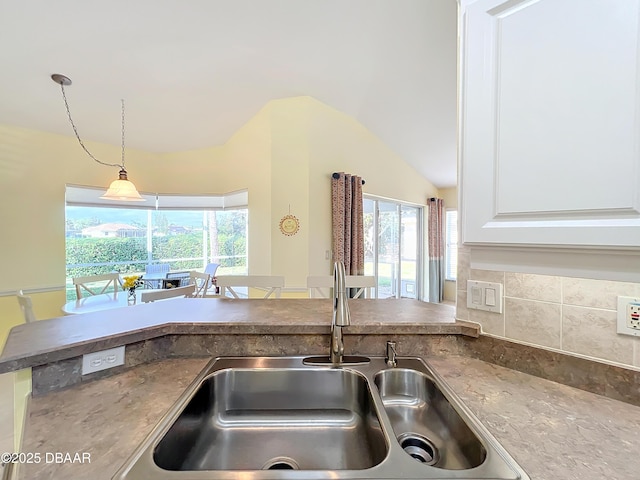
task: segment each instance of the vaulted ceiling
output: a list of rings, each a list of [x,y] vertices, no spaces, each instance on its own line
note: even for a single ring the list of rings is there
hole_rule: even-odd
[[[0,123],[67,135],[71,134],[59,87],[49,78],[53,72],[69,76],[74,83],[66,89],[71,111],[83,139],[120,145],[120,99],[126,99],[126,146],[159,153],[182,151],[222,144],[271,99],[308,95],[355,118],[440,189],[456,185],[456,0],[55,0],[4,1],[0,5],[0,65],[4,82],[0,92]]]

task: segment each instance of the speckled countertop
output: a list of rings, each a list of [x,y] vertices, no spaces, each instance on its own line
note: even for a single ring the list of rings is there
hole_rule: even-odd
[[[60,317],[12,327],[0,359],[0,373],[62,360],[105,348],[129,344],[167,335],[216,334],[329,334],[333,305],[328,299],[251,299],[239,300],[220,298],[179,298],[174,299],[73,316]],[[479,325],[455,320],[455,306],[434,304],[408,299],[394,299],[378,300],[362,299],[348,302],[353,318],[347,334],[459,334],[478,337]]]
[[[470,358],[457,356],[426,358],[429,362],[489,430],[534,480],[636,480],[640,471],[640,408],[631,405]],[[91,463],[25,465],[19,469],[19,478],[26,480],[55,479],[79,479],[108,480],[209,360],[192,358],[166,360],[139,366],[117,375],[31,399],[28,411],[23,452],[90,453]]]

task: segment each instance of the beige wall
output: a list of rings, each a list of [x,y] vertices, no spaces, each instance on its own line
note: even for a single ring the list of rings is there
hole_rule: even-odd
[[[11,372],[10,373],[0,374],[0,450],[3,452],[10,452],[15,451],[14,438],[14,394],[13,396],[15,377],[15,373]]]
[[[436,188],[361,125],[352,118],[309,98],[309,155],[310,155],[308,188],[310,197],[309,214],[313,220],[310,224],[309,253],[309,273],[313,275],[331,274],[331,261],[325,258],[325,252],[331,249],[331,207],[329,194],[331,186],[331,173],[342,171],[362,176],[365,181],[363,193],[400,200],[425,206],[426,198],[437,194]]]
[[[483,333],[552,350],[633,368],[640,368],[640,338],[616,334],[617,312],[617,296],[640,296],[640,284],[579,278],[470,269],[469,250],[463,247],[460,252],[458,274],[457,319],[468,320],[481,324]],[[504,313],[500,314],[466,309],[466,286],[467,280],[498,282],[504,284]]]
[[[127,150],[127,167],[131,178],[141,191],[171,193],[221,193],[247,188],[249,192],[249,272],[255,274],[280,274],[286,276],[287,286],[298,287],[306,285],[306,275],[329,272],[329,261],[325,259],[325,251],[330,249],[330,176],[333,171],[344,171],[361,175],[366,179],[365,192],[411,202],[424,204],[426,197],[437,194],[435,187],[414,170],[353,119],[309,97],[299,97],[270,102],[222,146],[192,151],[161,155],[132,150]],[[65,281],[64,228],[64,198],[65,184],[105,186],[116,176],[116,169],[100,166],[86,157],[74,138],[3,125],[0,129],[0,219],[3,225],[3,248],[0,252],[0,260],[7,274],[0,276],[0,295],[7,295],[20,288],[32,291],[44,290],[52,292],[34,295],[36,315],[43,318],[59,315],[64,298],[62,291]],[[4,340],[8,328],[22,320],[12,298],[0,296],[0,340]],[[279,232],[278,221],[290,210],[301,222],[300,234],[287,238]],[[86,145],[99,159],[119,162],[119,147],[85,141]]]
[[[157,154],[127,149],[127,167],[129,175],[140,191],[189,194],[222,193],[245,189],[249,191],[249,230],[248,249],[250,274],[285,274],[287,287],[305,287],[307,275],[329,273],[330,261],[325,258],[325,251],[331,249],[330,174],[336,170],[362,175],[366,180],[365,192],[420,204],[438,192],[433,186],[353,119],[309,97],[300,97],[270,102],[222,146],[169,154]],[[0,218],[3,232],[0,259],[4,274],[0,278],[0,346],[4,344],[10,328],[24,321],[12,292],[23,288],[32,296],[36,318],[41,319],[61,316],[60,306],[65,302],[65,201],[65,184],[105,186],[117,176],[117,169],[100,166],[88,158],[73,138],[0,124]],[[14,426],[5,423],[0,434],[7,442],[15,428],[14,442],[19,443],[26,394],[30,391],[29,370],[11,374],[14,388],[0,391],[0,404],[14,406]],[[117,163],[120,159],[120,147],[84,141],[91,152],[100,160]],[[278,225],[280,218],[290,212],[301,220],[301,232],[291,237],[281,235]]]
[[[303,288],[306,284],[306,276],[310,274],[325,274],[330,272],[330,260],[326,259],[325,252],[331,250],[330,174],[337,170],[362,175],[366,180],[364,192],[424,205],[426,197],[437,194],[437,189],[354,119],[310,97],[298,97],[270,102],[222,147],[160,156],[166,167],[155,169],[157,191],[167,192],[168,188],[176,188],[164,174],[168,168],[184,170],[198,169],[200,190],[184,181],[179,192],[204,193],[209,183],[219,193],[247,188],[249,192],[249,271],[253,274],[276,274],[285,276],[287,288]],[[300,219],[301,229],[295,236],[283,236],[279,230],[279,220],[289,213]]]
[[[458,190],[456,186],[452,188],[440,189],[439,192],[439,197],[443,199],[444,201],[445,208],[457,209],[458,201]]]
[[[2,451],[18,451],[21,442],[24,419],[26,411],[26,400],[31,391],[31,368],[0,375],[0,445],[4,446]],[[0,345],[4,345],[7,336],[11,328],[24,322],[19,306],[14,296],[0,296]],[[65,295],[63,291],[31,293],[34,305],[34,313],[37,318],[49,318],[59,314],[60,306],[65,302]],[[6,448],[11,444],[11,449]]]

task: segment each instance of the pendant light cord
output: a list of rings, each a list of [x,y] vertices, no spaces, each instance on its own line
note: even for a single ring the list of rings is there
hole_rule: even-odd
[[[80,145],[90,158],[102,165],[108,166],[117,167],[126,172],[125,165],[125,119],[124,100],[121,100],[122,106],[122,149],[121,164],[112,164],[101,161],[91,154],[84,144],[79,135],[76,127],[72,119],[63,83],[60,83],[62,94],[69,120],[75,135]]]

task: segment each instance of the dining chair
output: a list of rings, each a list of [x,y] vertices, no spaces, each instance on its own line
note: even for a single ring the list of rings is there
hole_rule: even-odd
[[[33,310],[32,300],[30,296],[24,295],[23,290],[17,290],[16,295],[20,308],[25,319],[26,323],[31,323],[36,321],[36,319]]]
[[[374,276],[358,275],[347,275],[345,279],[345,287],[355,289],[355,291],[350,298],[363,298],[368,299],[373,298],[373,292],[376,285],[376,280]]]
[[[374,276],[352,275],[345,276],[345,287],[355,289],[350,298],[373,298],[373,290],[377,284]],[[328,298],[332,295],[333,283],[333,276],[329,275],[321,276],[307,276],[307,286],[310,298]]]
[[[319,276],[307,276],[307,285],[308,293],[310,298],[330,298],[333,285],[333,276],[329,275],[323,275]]]
[[[208,263],[203,272],[210,275],[212,280],[214,278],[217,270],[220,265],[221,264],[215,263]]]
[[[211,288],[215,288],[214,293],[219,293],[218,288],[216,284],[216,274],[218,267],[219,269],[220,264],[216,263],[208,263],[203,272],[210,275],[210,283],[209,287]]]
[[[140,299],[142,303],[147,303],[177,297],[192,297],[195,292],[195,284],[185,286],[167,289],[163,289],[150,291],[142,291],[141,294]]]
[[[281,295],[281,290],[284,286],[284,276],[256,275],[225,275],[217,277],[217,285],[220,289],[220,296],[225,297],[227,289],[233,298],[241,298],[235,288],[242,287],[261,289],[266,290],[265,295],[261,298],[268,298],[273,295],[279,299]]]
[[[77,277],[73,278],[73,283],[76,290],[76,296],[78,300],[82,298],[84,292],[86,296],[98,295],[107,292],[108,288],[112,285],[114,294],[117,293],[119,284],[121,287],[119,273],[115,272],[106,274]]]
[[[202,273],[195,271],[189,271],[189,284],[195,285],[194,297],[204,297],[207,293],[210,284],[211,276],[207,273]]]

